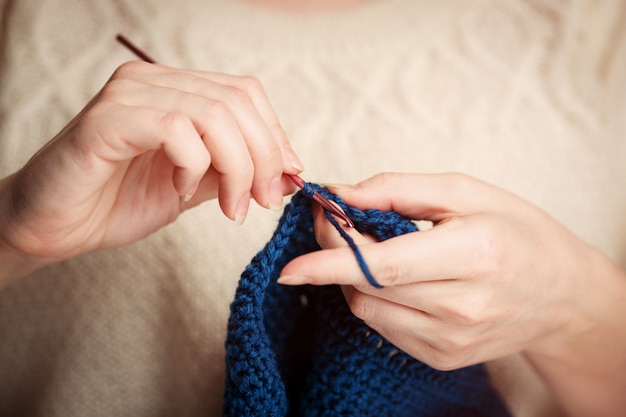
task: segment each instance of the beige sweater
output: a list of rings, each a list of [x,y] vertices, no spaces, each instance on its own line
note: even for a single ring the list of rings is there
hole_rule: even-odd
[[[549,0],[379,0],[361,8],[328,15],[301,16],[266,11],[235,0],[108,0],[1,0],[0,43],[0,176],[13,172],[77,113],[119,64],[134,57],[113,40],[120,31],[144,47],[160,62],[176,66],[254,75],[261,79],[293,144],[305,164],[304,179],[330,183],[355,182],[381,171],[435,172],[462,171],[504,187],[534,202],[625,267],[626,263],[626,6],[622,0],[556,2]],[[176,222],[146,239],[127,247],[93,253],[36,272],[0,293],[0,415],[59,416],[219,416],[223,382],[223,343],[228,310],[240,272],[271,235],[280,213],[253,208],[244,226],[238,227],[221,215],[214,201],[183,214]],[[519,356],[489,364],[496,381],[518,416],[547,415],[554,411],[540,383]]]

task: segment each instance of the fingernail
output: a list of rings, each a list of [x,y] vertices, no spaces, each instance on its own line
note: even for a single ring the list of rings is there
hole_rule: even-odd
[[[197,183],[193,185],[185,195],[184,198],[184,202],[186,202],[190,201],[193,196],[196,192],[199,186],[199,183]]]
[[[295,152],[291,149],[290,148],[287,152],[288,157],[291,167],[301,172],[302,170],[303,172],[304,168],[303,164],[300,160]]]
[[[246,219],[249,207],[250,201],[250,193],[246,193],[238,202],[235,210],[235,218],[234,220],[237,225],[242,225]]]
[[[269,189],[269,207],[271,210],[278,211],[282,210],[283,206],[283,194],[282,179],[282,175],[276,177],[271,181]]]
[[[286,276],[282,276],[277,279],[277,283],[283,285],[301,285],[309,283],[309,279],[305,276],[285,275]]]

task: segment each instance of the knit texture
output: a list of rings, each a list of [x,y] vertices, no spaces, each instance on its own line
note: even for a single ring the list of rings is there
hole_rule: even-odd
[[[281,286],[275,282],[283,267],[294,257],[320,249],[314,238],[313,219],[307,194],[299,192],[287,207],[272,238],[263,250],[257,254],[242,275],[231,309],[226,346],[227,369],[224,416],[439,416],[507,416],[508,412],[490,385],[484,367],[477,365],[450,372],[437,371],[402,352],[352,315],[339,286],[311,286],[295,287]],[[335,200],[353,220],[357,229],[382,240],[418,230],[412,222],[396,213],[373,210],[362,211],[345,205],[340,199],[323,190],[324,195]]]
[[[464,172],[505,188],[541,207],[578,235],[626,267],[626,139],[626,82],[626,3],[622,0],[555,1],[551,0],[378,0],[342,13],[299,16],[258,8],[242,0],[0,0],[0,174],[4,177],[16,171],[79,112],[121,63],[135,57],[115,41],[115,33],[124,33],[160,62],[178,67],[257,76],[305,168],[306,179],[343,184],[359,182],[379,172]],[[227,322],[240,275],[275,230],[280,215],[252,203],[244,225],[235,225],[222,214],[217,200],[183,213],[174,223],[140,242],[121,248],[99,251],[42,269],[0,293],[0,415],[15,417],[149,417],[160,416],[215,417],[222,413]],[[485,364],[515,417],[555,417],[549,394],[525,359],[519,356]]]

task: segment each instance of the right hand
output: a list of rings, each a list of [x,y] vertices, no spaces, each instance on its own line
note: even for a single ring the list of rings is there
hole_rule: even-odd
[[[263,207],[281,209],[283,195],[294,190],[281,174],[298,174],[302,165],[292,149],[260,83],[252,78],[197,71],[188,71],[136,61],[124,64],[118,68],[103,88],[81,112],[18,172],[0,182],[0,259],[22,259],[42,264],[54,262],[96,249],[123,245],[141,239],[174,220],[183,210],[217,196],[223,212],[231,219],[241,223],[245,217],[251,196]]]
[[[626,405],[626,272],[605,255],[578,237],[537,206],[496,186],[460,174],[408,174],[388,173],[378,175],[355,186],[337,186],[333,188],[347,204],[363,209],[371,208],[397,212],[411,219],[432,221],[434,227],[418,233],[410,233],[377,242],[352,229],[345,230],[359,247],[371,273],[384,288],[375,288],[368,284],[351,250],[319,208],[315,217],[315,236],[322,250],[309,253],[292,260],[283,269],[279,282],[288,285],[317,285],[340,284],[352,312],[398,348],[435,368],[449,370],[523,353],[570,416],[622,416]]]

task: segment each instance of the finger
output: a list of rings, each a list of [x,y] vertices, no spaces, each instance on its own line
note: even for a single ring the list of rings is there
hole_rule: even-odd
[[[465,328],[486,322],[492,322],[497,319],[492,313],[494,304],[495,292],[492,288],[482,285],[475,285],[471,281],[455,279],[448,280],[428,281],[406,285],[376,289],[366,285],[359,285],[354,288],[363,294],[374,296],[379,299],[385,300],[395,305],[399,305],[418,310],[445,321]]]
[[[219,185],[221,174],[214,169],[210,167],[201,180],[195,193],[192,198],[183,202],[182,207],[185,210],[196,206],[201,203],[218,197]]]
[[[442,280],[438,281],[429,281],[393,287],[386,287],[378,289],[365,285],[352,286],[361,293],[373,296],[387,301],[391,303],[418,310],[431,315],[441,316],[446,314],[449,310],[446,306],[452,303],[450,287],[450,282],[455,280]]]
[[[233,88],[200,78],[176,72],[155,77],[152,82],[166,86],[148,85],[128,79],[118,83],[123,85],[117,88],[109,86],[110,90],[123,89],[123,93],[117,93],[118,98],[132,97],[132,105],[152,106],[164,111],[181,112],[189,116],[206,143],[212,156],[213,164],[227,177],[221,182],[226,188],[220,194],[220,202],[227,213],[234,211],[230,207],[238,205],[244,194],[251,190],[253,196],[261,206],[277,209],[282,208],[283,189],[282,184],[282,159],[278,145],[271,136],[268,129],[245,94],[233,93]],[[198,93],[185,92],[193,87]],[[169,84],[176,85],[177,88],[169,88]],[[245,183],[248,190],[242,190]]]
[[[416,337],[430,344],[435,343],[436,338],[429,335],[436,334],[436,330],[441,324],[436,318],[423,311],[397,304],[381,298],[360,292],[354,286],[342,286],[342,290],[352,313],[372,327],[381,328],[387,331],[399,333],[413,337]]]
[[[198,130],[211,156],[212,166],[220,175],[218,196],[221,210],[230,218],[241,223],[247,212],[251,189],[255,180],[255,176],[258,172],[249,152],[249,149],[236,122],[231,116],[229,109],[217,103],[213,103],[211,112],[206,112],[202,121],[195,121]],[[262,198],[257,195],[257,202]]]
[[[335,227],[327,218],[325,211],[321,206],[314,204],[312,209],[314,217],[315,235],[315,239],[322,249],[330,249],[340,247],[348,247],[348,244]],[[356,245],[371,243],[373,240],[359,233],[355,228],[343,227],[344,232],[353,240]],[[336,218],[337,222],[340,226],[343,224],[341,219]]]
[[[83,118],[78,121],[76,140],[78,146],[75,148],[80,155],[78,159],[91,155],[99,159],[100,164],[115,163],[129,160],[148,150],[162,149],[175,167],[173,179],[173,187],[180,196],[185,196],[194,189],[210,165],[211,159],[209,154],[192,122],[186,117],[178,113],[171,113],[143,107],[129,107],[115,103],[99,102],[86,111]],[[88,157],[84,161],[85,169],[93,171],[93,160]],[[102,180],[106,181],[112,170],[117,169],[116,165],[104,171]],[[94,133],[99,140],[93,141]]]
[[[246,216],[250,199],[251,190],[255,181],[260,182],[258,178],[265,165],[254,163],[250,151],[237,122],[228,108],[219,102],[214,102],[201,97],[185,93],[180,105],[176,106],[185,114],[190,116],[211,157],[211,165],[220,174],[218,198],[222,211],[230,218],[240,223]],[[262,197],[257,189],[255,197],[260,204],[268,206],[267,197],[265,192]],[[282,187],[274,193],[279,193],[282,202]],[[201,106],[209,106],[210,110],[203,110]]]
[[[464,220],[454,219],[430,230],[402,235],[382,242],[365,244],[358,247],[375,280],[383,286],[394,286],[426,281],[431,281],[466,277],[473,272],[467,265],[478,268],[485,260],[481,259],[480,244],[474,242],[472,234],[466,229]],[[340,247],[306,254],[293,260],[283,268],[281,283],[295,285],[306,283],[317,285],[337,284],[358,285],[366,282],[353,253],[349,248]]]
[[[303,166],[301,161],[289,143],[287,136],[265,91],[262,84],[257,78],[248,76],[240,76],[234,77],[229,75],[218,73],[209,73],[207,76],[221,83],[229,84],[241,89],[246,92],[252,101],[255,107],[269,128],[282,151],[283,155],[285,172],[289,174],[297,174],[303,170]]]
[[[218,193],[221,174],[211,167],[209,169],[202,179],[197,190],[192,199],[183,203],[183,209],[189,209],[205,201],[218,197]],[[283,191],[285,195],[294,192],[295,186],[292,181],[285,177],[284,176],[283,187]],[[243,222],[246,219],[242,217],[234,220],[239,223]],[[242,201],[242,204],[249,205],[249,201],[247,202]],[[248,200],[250,197],[248,194]]]
[[[395,346],[410,356],[415,358],[433,368],[442,371],[450,371],[468,366],[485,361],[489,359],[483,352],[469,349],[453,350],[439,347],[427,341],[424,335],[416,337],[380,326],[376,324],[370,324],[370,327]]]
[[[202,84],[203,90],[198,90],[201,96],[214,97],[215,102],[210,107],[225,105],[240,131],[253,165],[253,181],[251,189],[252,195],[258,203],[264,207],[277,210],[282,208],[283,198],[282,177],[284,166],[281,148],[267,125],[256,109],[254,103],[245,91],[238,88],[209,81]]]
[[[412,356],[440,369],[455,369],[471,363],[476,363],[476,346],[479,342],[480,338],[464,328],[443,320],[438,317],[419,310],[400,305],[378,297],[362,293],[353,287],[342,287],[345,297],[353,314],[361,319],[393,344]]]
[[[499,188],[465,175],[453,173],[441,174],[416,174],[385,173],[377,175],[354,186],[345,186],[337,185],[330,188],[344,199],[345,203],[364,209],[374,208],[384,211],[395,211],[414,220],[427,220],[438,222],[453,217],[460,217],[470,214],[497,210],[506,211],[511,210],[518,206],[520,200],[511,194]]]
[[[265,93],[260,83],[252,77],[237,77],[223,74],[194,71],[183,71],[161,66],[156,67],[161,71],[155,71],[155,66],[150,66],[150,70],[143,78],[150,83],[190,93],[226,105],[231,111],[248,146],[255,165],[255,175],[252,192],[258,203],[265,207],[276,209],[282,208],[282,197],[281,176],[284,171],[288,173],[297,173],[302,170],[301,163],[291,148]]]

